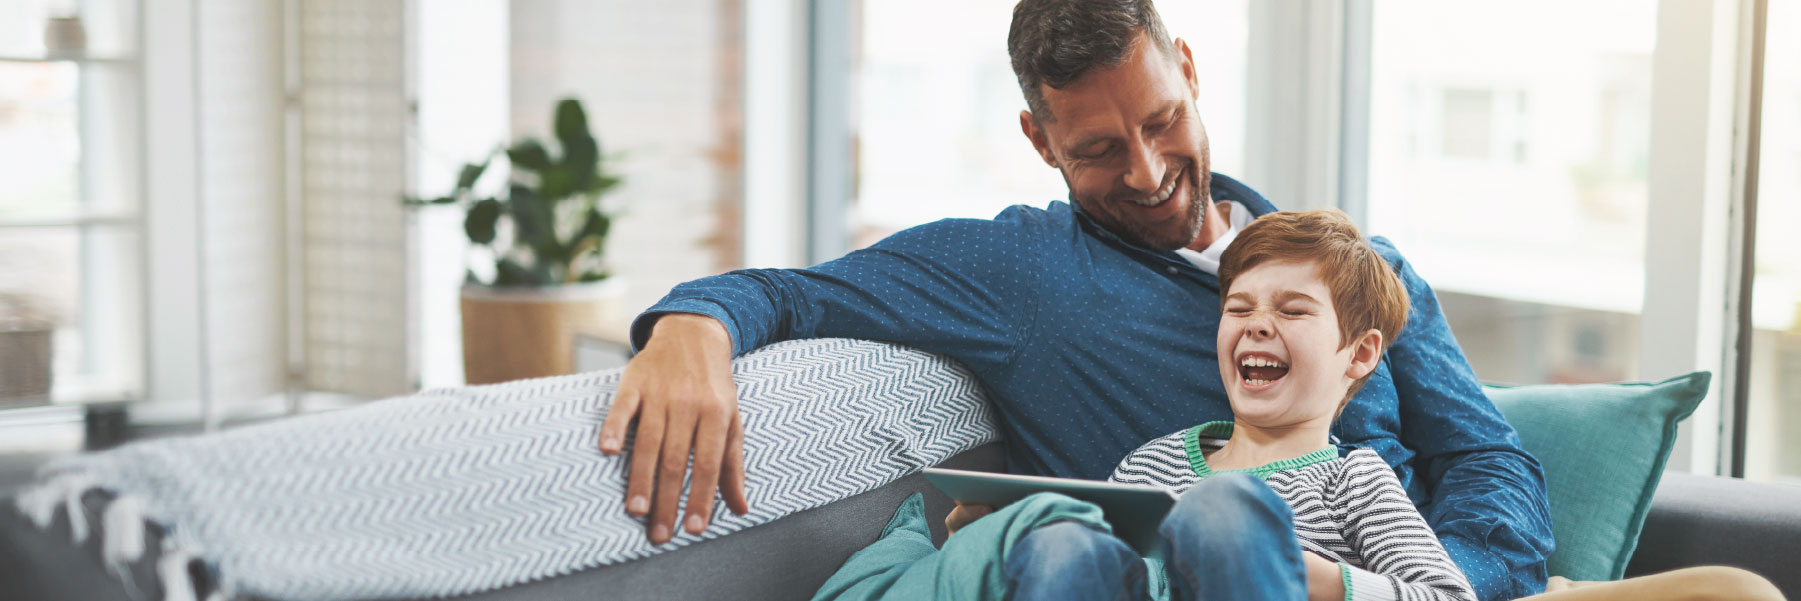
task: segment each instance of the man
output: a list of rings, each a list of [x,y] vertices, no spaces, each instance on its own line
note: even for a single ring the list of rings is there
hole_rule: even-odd
[[[1040,210],[1016,205],[992,220],[946,220],[914,228],[837,260],[802,270],[744,270],[682,284],[636,321],[632,335],[641,353],[629,364],[601,434],[601,449],[617,454],[633,416],[639,420],[628,488],[628,513],[650,516],[649,538],[659,544],[671,538],[688,457],[694,464],[685,528],[702,531],[717,491],[735,512],[746,512],[741,433],[729,363],[733,355],[790,338],[849,337],[893,342],[955,357],[980,378],[1001,418],[1011,472],[1099,479],[1139,443],[1186,425],[1230,418],[1213,348],[1220,312],[1216,261],[1239,227],[1275,208],[1244,184],[1210,173],[1207,137],[1194,103],[1201,85],[1187,43],[1170,39],[1149,0],[1024,0],[1015,10],[1008,47],[1028,108],[1018,115],[1022,131],[1045,163],[1061,172],[1071,199]],[[1484,600],[1513,598],[1543,591],[1552,542],[1542,471],[1479,388],[1428,287],[1389,244],[1378,239],[1375,246],[1399,273],[1414,306],[1405,331],[1332,432],[1345,444],[1374,448],[1393,467],[1411,497]]]

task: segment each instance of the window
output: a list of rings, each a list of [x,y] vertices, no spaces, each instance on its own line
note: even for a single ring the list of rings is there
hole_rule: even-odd
[[[1745,469],[1747,479],[1801,481],[1801,442],[1794,434],[1801,431],[1801,241],[1790,230],[1801,221],[1801,6],[1793,2],[1770,2],[1768,7],[1757,202],[1752,318],[1749,394]]]
[[[1623,380],[1637,378],[1638,316],[1642,307],[1651,58],[1656,30],[1656,3],[1554,2],[1497,5],[1388,0],[1373,4],[1370,89],[1368,230],[1391,238],[1439,293],[1448,319],[1479,377],[1490,382],[1567,383]]]
[[[64,402],[119,400],[141,396],[143,364],[140,197],[136,152],[138,114],[135,4],[124,0],[81,2],[9,2],[0,7],[0,182],[0,275],[0,358],[0,396]],[[44,373],[20,368],[21,364],[44,365],[45,347],[32,341],[48,335],[49,390],[44,390]]]
[[[1042,207],[1052,200],[1067,200],[1067,189],[1060,177],[1040,160],[1019,130],[1017,114],[1026,107],[1007,55],[1006,37],[1015,0],[932,0],[917,2],[864,2],[861,6],[861,36],[854,80],[856,126],[855,191],[850,218],[853,247],[863,247],[905,227],[949,217],[990,218],[1014,203]],[[1202,84],[1198,107],[1211,139],[1214,171],[1239,174],[1242,164],[1247,0],[1162,2],[1158,7],[1172,36],[1184,38],[1191,47]]]

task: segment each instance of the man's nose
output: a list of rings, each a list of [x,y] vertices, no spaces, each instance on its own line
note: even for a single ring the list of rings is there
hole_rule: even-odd
[[[1156,193],[1163,183],[1165,164],[1149,144],[1137,144],[1131,146],[1128,152],[1130,162],[1124,182],[1127,186],[1147,197]]]

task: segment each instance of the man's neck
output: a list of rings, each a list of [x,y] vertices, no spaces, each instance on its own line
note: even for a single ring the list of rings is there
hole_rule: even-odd
[[[1330,422],[1308,423],[1280,428],[1263,428],[1235,419],[1233,430],[1229,440],[1217,451],[1208,456],[1207,462],[1214,471],[1233,469],[1250,469],[1276,462],[1301,457],[1327,447],[1330,443],[1329,434]]]
[[[1204,251],[1230,230],[1230,210],[1227,206],[1208,199],[1202,226],[1195,238],[1186,248],[1198,252]]]

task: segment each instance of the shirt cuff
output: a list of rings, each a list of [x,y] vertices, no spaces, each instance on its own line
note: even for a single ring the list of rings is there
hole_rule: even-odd
[[[1393,583],[1388,577],[1376,574],[1344,563],[1339,563],[1340,568],[1344,581],[1346,601],[1398,601],[1397,591]]]
[[[737,357],[747,350],[742,347],[743,339],[734,320],[731,319],[725,308],[711,302],[691,299],[683,299],[655,305],[635,318],[630,329],[630,336],[633,354],[641,352],[649,340],[656,321],[666,315],[673,313],[696,314],[714,318],[724,326],[732,343],[732,356]]]

